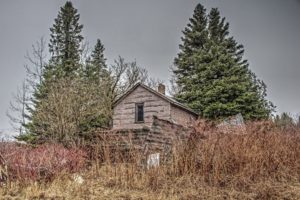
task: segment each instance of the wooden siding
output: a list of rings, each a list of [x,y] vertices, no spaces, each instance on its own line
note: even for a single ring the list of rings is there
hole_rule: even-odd
[[[150,92],[144,88],[139,86],[115,106],[114,110],[113,121],[113,129],[132,129],[143,128],[144,126],[151,127],[153,120],[154,115],[161,119],[170,120],[171,106],[169,102],[154,94]],[[144,123],[135,123],[135,103],[144,103]]]
[[[192,124],[197,118],[196,116],[188,112],[177,107],[172,105],[171,108],[171,121],[177,124],[183,125],[184,126],[188,126],[192,125]]]

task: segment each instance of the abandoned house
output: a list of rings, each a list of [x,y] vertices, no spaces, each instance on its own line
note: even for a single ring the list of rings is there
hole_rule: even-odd
[[[117,100],[114,106],[113,123],[113,129],[138,129],[147,127],[151,128],[153,124],[154,117],[157,117],[159,119],[168,121],[177,125],[187,127],[193,123],[197,119],[198,115],[194,111],[180,103],[176,101],[170,97],[166,96],[165,91],[165,87],[163,84],[159,84],[157,91],[152,89],[144,84],[138,83]]]
[[[112,130],[108,131],[104,136],[113,138],[105,141],[104,145],[112,148],[121,147],[125,152],[133,147],[143,153],[150,161],[153,156],[157,161],[160,160],[162,161],[168,158],[172,149],[173,143],[179,140],[182,141],[188,139],[193,130],[192,126],[199,115],[189,108],[169,97],[165,95],[165,87],[163,84],[159,84],[157,91],[141,83],[137,83],[116,101],[114,105],[113,122]],[[101,139],[102,135],[100,133],[99,138]],[[112,141],[109,143],[106,141]]]

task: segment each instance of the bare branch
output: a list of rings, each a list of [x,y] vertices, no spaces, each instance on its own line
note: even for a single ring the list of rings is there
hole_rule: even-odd
[[[47,55],[46,50],[46,42],[44,38],[42,37],[33,45],[32,46],[31,53],[27,52],[25,56],[25,57],[29,63],[29,65],[24,65],[24,66],[26,70],[27,78],[27,82],[30,83],[31,86],[34,87],[42,82],[42,77],[44,69],[45,68]]]
[[[81,63],[85,63],[89,57],[91,50],[90,45],[89,47],[89,42],[86,41],[82,43],[81,46],[80,59]]]
[[[7,116],[10,120],[11,124],[13,128],[21,134],[24,133],[24,125],[26,122],[26,115],[28,114],[26,110],[26,106],[30,100],[29,93],[29,87],[25,80],[24,82],[23,80],[22,87],[17,89],[17,93],[13,95],[13,101],[10,102],[9,112],[8,110],[6,113]]]

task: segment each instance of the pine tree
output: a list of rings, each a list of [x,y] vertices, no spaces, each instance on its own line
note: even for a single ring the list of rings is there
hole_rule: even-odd
[[[99,83],[100,80],[108,76],[108,71],[106,63],[106,59],[104,56],[104,51],[105,49],[103,45],[100,40],[98,38],[95,46],[92,52],[91,57],[87,62],[87,64],[85,72],[86,77],[90,78],[89,79],[97,81]]]
[[[43,70],[41,81],[36,87],[31,100],[32,104],[26,108],[31,113],[27,116],[28,122],[25,126],[27,133],[20,138],[28,141],[36,139],[38,137],[42,137],[45,132],[49,131],[48,128],[50,126],[49,122],[41,119],[41,114],[46,113],[51,114],[44,105],[47,103],[50,88],[55,86],[56,82],[63,82],[59,79],[66,79],[65,82],[71,82],[70,79],[76,78],[80,78],[79,76],[81,68],[80,58],[81,48],[81,43],[83,39],[81,33],[83,26],[79,24],[79,19],[80,15],[77,13],[77,9],[74,8],[71,2],[67,1],[63,7],[61,7],[55,22],[50,30],[51,34],[50,35],[49,51],[51,55],[49,62],[45,66]]]
[[[79,20],[80,16],[70,1],[67,1],[63,7],[62,6],[60,10],[53,26],[50,30],[51,33],[50,36],[49,50],[51,54],[50,64],[55,66],[57,70],[56,69],[56,74],[63,77],[72,75],[79,71],[80,67],[79,62],[80,62],[81,44],[83,37],[81,33],[83,25],[79,24]]]
[[[104,56],[104,52],[105,48],[100,39],[97,39],[96,45],[95,45],[90,57],[86,60],[86,66],[84,72],[85,77],[85,81],[89,86],[94,88],[94,96],[100,100],[106,98],[107,95],[105,90],[109,90],[110,85],[108,84],[110,76],[106,63],[106,59]],[[92,115],[88,116],[85,121],[80,124],[82,131],[86,131],[94,128],[105,127],[109,127],[110,117],[102,112],[94,113]],[[103,107],[103,105],[100,106]]]
[[[37,112],[42,112],[39,108],[40,104],[47,99],[49,85],[54,81],[54,77],[55,77],[54,73],[54,69],[53,65],[48,64],[44,66],[43,74],[42,75],[42,79],[41,83],[37,84],[35,88],[31,98],[32,104],[27,106],[27,108],[26,108],[30,114],[31,115],[26,116],[28,122],[29,123],[25,124],[25,129],[26,127],[28,133],[32,134],[33,132],[35,135],[39,135],[39,127],[43,127],[46,128],[46,124],[47,122],[40,121],[36,116]]]
[[[243,59],[244,48],[235,41],[233,37],[229,37],[229,24],[225,22],[225,18],[221,18],[219,10],[213,7],[208,16],[204,7],[199,4],[195,8],[193,16],[183,32],[182,43],[179,47],[180,51],[174,61],[176,67],[173,71],[180,91],[175,96],[178,101],[186,104],[198,112],[200,116],[213,119],[217,119],[241,113],[245,119],[257,119],[268,118],[273,108],[271,103],[266,100],[266,87],[264,83],[256,78],[255,74],[249,70],[247,61]]]

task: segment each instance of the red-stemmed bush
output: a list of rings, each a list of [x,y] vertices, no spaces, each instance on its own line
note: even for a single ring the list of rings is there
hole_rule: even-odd
[[[49,180],[60,173],[64,172],[68,173],[72,173],[77,172],[84,168],[86,161],[87,154],[84,150],[77,148],[66,148],[59,144],[46,144],[40,145],[36,147],[32,147],[27,145],[9,142],[2,142],[0,145],[0,153],[3,158],[5,163],[1,164],[7,166],[10,179],[15,180]]]

